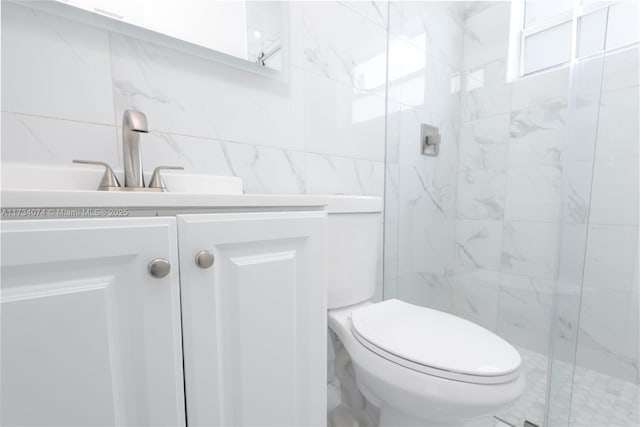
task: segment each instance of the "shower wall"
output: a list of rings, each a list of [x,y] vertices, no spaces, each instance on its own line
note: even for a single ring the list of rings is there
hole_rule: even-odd
[[[388,74],[385,209],[385,298],[398,298],[418,304],[446,310],[450,308],[454,262],[455,212],[458,148],[463,31],[463,4],[459,2],[391,2],[390,6],[388,60]],[[440,155],[435,158],[421,155],[420,127],[422,123],[437,126],[441,135]]]
[[[510,14],[510,2],[424,2],[390,4],[385,231],[385,298],[393,297],[459,315],[491,329],[514,344],[548,356],[555,303],[582,302],[579,323],[559,316],[558,335],[578,337],[576,363],[636,382],[638,372],[638,47],[628,48],[604,55],[601,64],[578,74],[571,89],[570,67],[562,67],[510,82],[507,78]],[[561,232],[570,232],[584,230],[583,246],[568,251],[574,259],[562,256],[562,264],[582,265],[586,247],[583,293],[582,271],[570,296],[556,287]],[[420,123],[436,124],[443,135],[439,157],[426,157],[419,153]]]
[[[570,122],[572,133],[569,143],[563,151],[563,168],[569,191],[566,195],[571,204],[565,215],[563,229],[563,247],[558,288],[565,294],[559,300],[557,337],[577,337],[575,364],[638,383],[639,335],[638,234],[638,204],[639,182],[638,153],[640,137],[638,126],[639,116],[639,63],[640,48],[636,45],[575,65]],[[563,316],[570,317],[574,307],[580,307],[578,327],[563,321]],[[580,304],[576,305],[570,298],[580,295]],[[579,294],[575,285],[581,285]]]
[[[566,124],[569,71],[565,68],[510,82],[506,80],[507,71],[510,17],[510,4],[506,2],[470,4],[465,11],[465,27],[463,53],[465,84],[461,97],[461,123],[456,225],[456,270],[454,282],[453,312],[495,331],[512,343],[546,354],[548,345],[556,266],[561,204],[561,182],[560,151],[567,134]]]
[[[632,381],[638,381],[638,56],[638,44],[580,63],[570,89],[570,67],[563,67],[509,83],[505,80],[509,32],[509,3],[497,2],[466,8],[463,62],[465,89],[461,95],[461,120],[456,233],[456,259],[458,264],[454,280],[453,311],[496,331],[511,342],[547,355],[554,299],[558,298],[561,311],[568,291],[574,297],[581,296],[581,310],[578,324],[558,321],[559,335],[578,334],[576,364]],[[586,255],[583,265],[584,245],[563,252],[573,255],[561,258],[563,263],[584,266],[582,289],[560,286],[560,296],[554,282],[558,262],[561,219],[566,233],[586,235]],[[559,280],[570,280],[563,274]]]

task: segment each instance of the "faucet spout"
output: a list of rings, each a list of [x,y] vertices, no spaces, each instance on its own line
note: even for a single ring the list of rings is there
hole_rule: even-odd
[[[139,133],[148,133],[148,129],[146,116],[141,112],[133,110],[125,110],[123,118],[123,154],[125,179],[124,183],[125,187],[145,187],[139,143]]]

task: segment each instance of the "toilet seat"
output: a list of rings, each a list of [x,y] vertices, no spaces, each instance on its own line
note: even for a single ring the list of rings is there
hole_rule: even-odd
[[[392,299],[383,302],[366,306],[355,310],[351,313],[352,333],[359,343],[381,357],[410,369],[430,375],[453,380],[479,384],[497,384],[511,381],[517,377],[521,361],[519,353],[508,343],[490,331],[464,319],[442,312]]]

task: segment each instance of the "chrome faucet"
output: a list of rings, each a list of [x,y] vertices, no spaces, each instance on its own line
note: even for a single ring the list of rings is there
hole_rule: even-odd
[[[139,133],[149,133],[148,129],[146,116],[141,112],[133,110],[125,110],[123,118],[123,149],[124,171],[125,180],[124,181],[124,187],[130,187],[141,188],[145,187],[143,173],[141,156],[139,142]]]
[[[168,166],[157,166],[152,175],[149,187],[145,187],[141,156],[139,142],[139,133],[149,133],[146,116],[142,112],[134,110],[125,110],[123,117],[123,134],[124,186],[121,186],[116,175],[110,166],[104,162],[84,160],[73,160],[73,163],[88,164],[102,166],[104,169],[104,174],[98,187],[98,191],[153,191],[164,192],[168,191],[167,187],[161,175],[161,170],[184,170],[184,167]]]

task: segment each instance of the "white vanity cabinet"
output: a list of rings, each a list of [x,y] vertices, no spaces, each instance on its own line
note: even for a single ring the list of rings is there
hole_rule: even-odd
[[[96,425],[285,426],[326,425],[326,363],[325,212],[313,211],[192,214],[158,217],[95,219],[14,220],[2,222],[1,345],[1,425]],[[167,276],[155,279],[148,270],[150,261],[161,258],[172,265]],[[200,252],[215,256],[212,265],[195,262]]]
[[[2,258],[1,287],[1,425],[75,425],[79,426],[112,425],[185,425],[183,390],[177,238],[175,218],[123,218],[119,219],[72,219],[3,221],[1,241]],[[157,258],[167,259],[173,267],[167,276],[159,279],[151,277],[147,271],[148,262]]]
[[[178,215],[184,342],[185,386],[189,426],[285,426],[326,425],[326,304],[325,273],[325,214],[321,212],[306,212],[193,215]],[[198,267],[196,256],[203,251],[211,253],[215,258],[213,265],[207,268]]]

